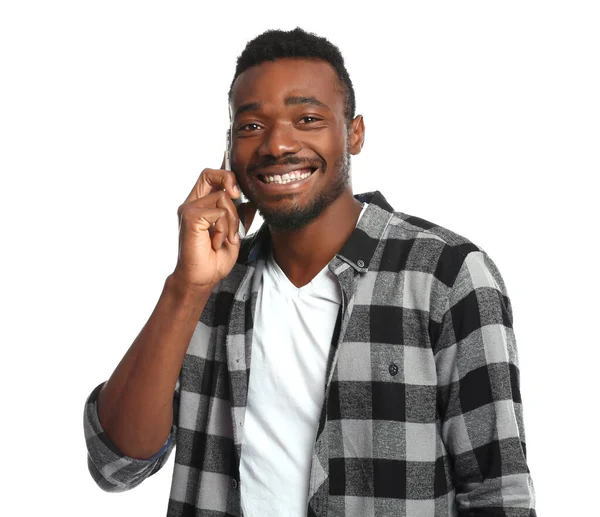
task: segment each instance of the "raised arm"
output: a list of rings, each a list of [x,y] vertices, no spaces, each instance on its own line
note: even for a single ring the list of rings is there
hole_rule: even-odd
[[[188,346],[201,314],[213,289],[231,271],[239,253],[238,214],[231,198],[237,198],[239,193],[233,173],[222,169],[205,169],[187,198],[178,210],[180,227],[178,260],[174,272],[166,279],[162,293],[151,316],[107,382],[88,401],[84,420],[92,473],[96,477],[110,477],[110,473],[126,464],[135,466],[128,475],[138,481],[143,467],[144,477],[156,471],[161,462],[160,455],[170,450],[168,441],[173,425],[173,406],[176,384]],[[247,226],[252,222],[253,210],[243,205],[248,217]],[[127,488],[130,480],[122,479],[117,481],[123,490]]]

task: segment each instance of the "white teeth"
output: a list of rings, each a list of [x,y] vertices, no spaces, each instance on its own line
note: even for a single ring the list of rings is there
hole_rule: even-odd
[[[265,182],[268,183],[286,184],[295,181],[300,181],[305,179],[309,177],[312,173],[312,171],[301,173],[297,170],[281,175],[271,175],[263,176]]]

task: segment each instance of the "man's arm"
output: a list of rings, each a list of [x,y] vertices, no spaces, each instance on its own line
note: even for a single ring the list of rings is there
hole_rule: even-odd
[[[191,338],[212,291],[230,272],[239,254],[238,215],[232,199],[240,196],[233,172],[220,169],[204,169],[184,203],[178,209],[180,227],[178,260],[174,272],[167,279],[158,302],[148,321],[107,382],[95,390],[88,399],[84,415],[84,426],[91,474],[100,486],[108,490],[128,490],[162,467],[173,447],[174,413],[173,407],[177,402],[176,384]],[[250,225],[253,220],[250,216],[245,224]]]
[[[473,251],[466,256],[448,297],[447,306],[434,347],[434,351],[438,376],[439,402],[443,438],[452,460],[456,490],[456,501],[459,515],[503,516],[508,517],[535,517],[535,495],[527,464],[523,416],[519,384],[518,356],[512,324],[512,310],[504,283],[496,266],[485,252]]]
[[[98,412],[100,422],[107,435],[123,454],[132,458],[147,459],[159,451],[168,438],[173,422],[172,403],[176,383],[189,344],[196,325],[210,295],[210,289],[195,290],[179,282],[173,274],[166,279],[163,291],[153,312],[146,324],[98,395]]]
[[[172,275],[167,278],[162,294],[152,315],[108,381],[98,386],[87,399],[84,414],[84,427],[88,456],[88,467],[93,479],[103,490],[112,492],[130,490],[163,467],[175,445],[176,420],[179,397],[177,381],[189,342],[208,297],[201,293],[194,296],[185,288],[179,287],[177,280]]]

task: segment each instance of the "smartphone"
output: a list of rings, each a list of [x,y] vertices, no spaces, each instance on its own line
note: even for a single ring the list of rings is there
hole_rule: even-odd
[[[231,153],[231,128],[227,129],[226,142],[226,150],[225,169],[231,171],[230,155]],[[245,220],[244,213],[238,213],[239,217],[239,221],[238,234],[241,240],[246,236]],[[240,190],[240,196],[236,199],[232,199],[236,207],[247,201],[243,195]]]

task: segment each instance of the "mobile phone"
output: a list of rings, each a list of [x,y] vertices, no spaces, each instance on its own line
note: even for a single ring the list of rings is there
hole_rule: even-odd
[[[227,129],[226,142],[226,150],[225,165],[225,169],[231,171],[231,164],[230,160],[231,148],[231,128]],[[238,234],[241,240],[246,236],[245,219],[245,214],[238,212],[239,219]],[[247,201],[243,195],[240,190],[240,196],[236,199],[231,199],[236,207]]]

